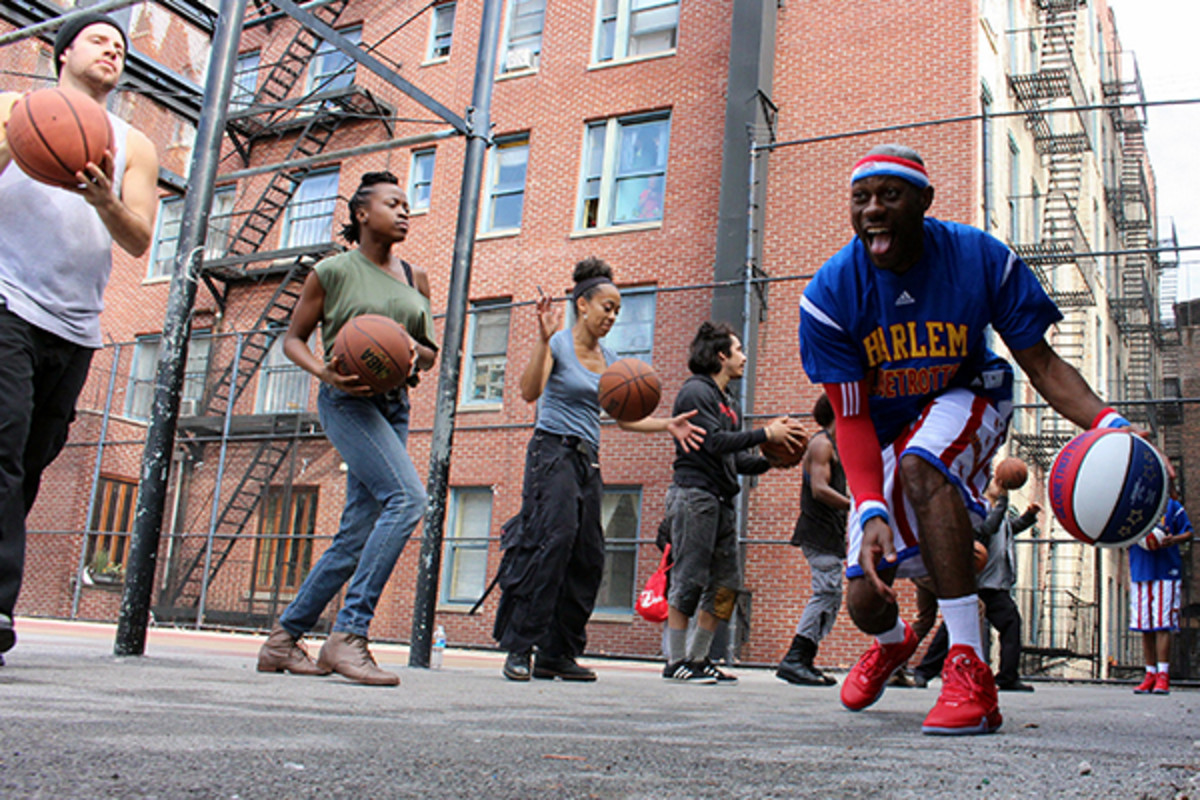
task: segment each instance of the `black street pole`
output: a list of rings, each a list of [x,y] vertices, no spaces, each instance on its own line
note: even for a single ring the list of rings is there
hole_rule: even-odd
[[[137,503],[114,650],[116,655],[143,655],[171,462],[186,361],[190,318],[197,287],[195,275],[202,261],[203,247],[220,153],[225,114],[228,108],[239,39],[245,12],[245,0],[221,0],[212,46],[201,113],[199,119],[167,307],[160,344],[151,419],[145,443]]]
[[[490,137],[490,110],[498,44],[501,0],[484,0],[472,102],[468,115],[468,131],[442,347],[427,489],[429,500],[425,518],[414,603],[409,666],[428,668],[439,577],[451,452],[473,250],[484,161]]]

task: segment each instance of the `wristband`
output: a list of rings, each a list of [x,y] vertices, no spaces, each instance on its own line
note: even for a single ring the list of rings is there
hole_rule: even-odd
[[[1093,421],[1091,427],[1092,429],[1101,428],[1126,428],[1131,426],[1131,423],[1111,408],[1104,408],[1096,417]]]
[[[879,501],[869,500],[862,503],[859,508],[859,522],[860,526],[864,526],[871,519],[877,517],[881,518],[886,523],[890,523],[888,511],[885,504]]]

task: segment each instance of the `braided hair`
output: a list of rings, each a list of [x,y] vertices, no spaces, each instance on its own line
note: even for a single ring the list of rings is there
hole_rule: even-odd
[[[359,186],[348,202],[350,217],[349,222],[342,227],[341,234],[342,238],[351,243],[359,243],[361,235],[361,227],[356,215],[357,210],[365,207],[375,186],[381,184],[399,185],[398,178],[389,171],[364,172]]]

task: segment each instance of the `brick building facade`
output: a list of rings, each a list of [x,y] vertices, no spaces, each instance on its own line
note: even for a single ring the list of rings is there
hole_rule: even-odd
[[[1037,200],[1018,218],[1029,183],[1050,196],[1035,127],[1015,116],[995,121],[990,150],[978,114],[987,102],[998,112],[1022,107],[1005,77],[1038,66],[1007,61],[1016,41],[1027,50],[1040,46],[1045,3],[987,1],[890,2],[863,16],[836,2],[574,0],[554,3],[506,0],[492,113],[494,147],[489,151],[470,290],[473,314],[466,341],[454,443],[438,619],[453,644],[489,646],[494,595],[474,617],[465,613],[499,563],[498,526],[519,509],[524,450],[535,417],[514,386],[536,336],[530,304],[539,289],[562,296],[576,260],[594,254],[610,262],[625,293],[619,349],[652,362],[664,382],[663,414],[686,376],[686,346],[699,322],[713,314],[714,276],[743,266],[717,263],[721,192],[752,192],[722,183],[722,156],[738,144],[725,133],[736,69],[734,6],[755,6],[774,51],[759,61],[762,96],[733,100],[770,105],[770,130],[754,130],[754,143],[792,143],[754,156],[763,203],[750,239],[758,284],[751,303],[756,348],[751,419],[808,412],[817,394],[801,370],[794,337],[803,279],[847,241],[846,187],[850,165],[869,145],[900,139],[922,151],[937,189],[935,216],[993,228],[1014,243],[1042,238]],[[160,622],[195,623],[206,553],[205,624],[261,629],[269,625],[336,528],[343,497],[342,461],[318,432],[313,388],[268,350],[249,368],[246,388],[232,396],[231,436],[223,436],[224,408],[213,390],[234,360],[234,346],[273,341],[273,323],[264,315],[277,293],[331,247],[361,173],[381,168],[396,172],[414,204],[409,239],[396,252],[429,271],[435,313],[445,311],[464,148],[462,137],[431,137],[417,144],[338,158],[294,174],[285,205],[264,211],[279,172],[219,180],[207,254],[214,263],[198,293],[189,376],[159,562],[155,612]],[[170,198],[165,192],[154,254],[136,262],[118,255],[102,325],[113,345],[97,356],[70,445],[46,478],[49,487],[30,517],[29,567],[20,613],[113,620],[120,590],[88,576],[98,542],[79,534],[113,507],[111,531],[122,531],[120,507],[139,477],[150,358],[165,306],[171,250]],[[220,175],[295,157],[296,143],[326,131],[325,153],[430,133],[447,127],[377,76],[318,42],[296,44],[297,24],[286,18],[246,26]],[[633,594],[659,562],[653,542],[671,472],[672,442],[604,426],[602,442],[608,566],[589,640],[589,652],[655,656],[661,632],[632,613]],[[437,4],[416,15],[408,4],[337,0],[327,6],[330,25],[369,46],[407,79],[458,113],[470,103],[481,12],[479,0]],[[799,507],[800,474],[793,469],[746,481],[744,600],[739,657],[750,662],[774,662],[785,649],[809,589],[806,562],[787,542]],[[185,25],[149,3],[133,11],[132,45],[197,81],[205,74]],[[148,98],[125,94],[122,106],[159,146],[165,168],[184,175],[193,129]],[[406,550],[381,601],[372,636],[407,641],[418,565],[415,539]],[[1115,34],[1103,2],[1071,6],[1072,40],[1096,81]],[[414,390],[410,453],[422,473],[428,462],[436,375]],[[867,641],[843,618],[822,648],[823,663],[848,666]],[[1112,372],[1104,357],[1080,354],[1089,380],[1102,387]],[[303,54],[304,73],[282,86],[277,68]],[[1106,155],[1099,136],[1084,174],[1101,176]],[[0,50],[20,64],[39,58],[37,45]],[[252,249],[245,222],[270,220]],[[240,493],[254,500],[240,522],[231,508]],[[954,120],[885,134],[872,128]],[[1003,170],[1025,183],[997,187]]]

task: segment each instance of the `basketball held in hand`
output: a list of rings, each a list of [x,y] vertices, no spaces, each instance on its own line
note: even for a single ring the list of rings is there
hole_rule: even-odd
[[[1002,460],[995,469],[995,477],[997,481],[1004,489],[1011,490],[1019,489],[1027,482],[1028,472],[1026,465],[1019,459],[1010,457]]]
[[[58,187],[73,188],[79,185],[76,173],[84,170],[88,162],[100,165],[107,151],[113,148],[113,132],[106,112],[95,100],[79,91],[57,87],[34,91],[19,98],[13,105],[7,127],[7,137],[12,157],[21,170],[37,181]]]
[[[343,374],[355,374],[379,395],[392,390],[404,383],[410,373],[412,354],[412,342],[403,325],[385,316],[374,314],[364,314],[353,318],[343,325],[335,339],[333,355],[339,357]]]
[[[598,389],[600,407],[615,419],[624,422],[636,422],[651,415],[661,400],[661,382],[652,367],[637,358],[626,358],[615,362],[601,375]]]
[[[773,467],[786,469],[794,467],[802,461],[806,449],[803,445],[791,448],[785,443],[767,441],[760,444],[760,449],[764,456],[771,462]]]

